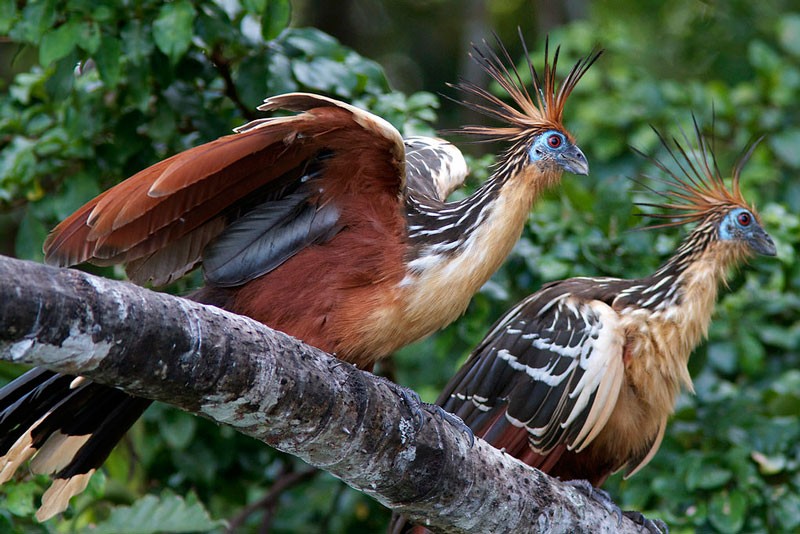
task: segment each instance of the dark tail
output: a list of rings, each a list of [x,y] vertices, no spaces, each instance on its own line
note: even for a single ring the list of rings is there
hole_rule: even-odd
[[[36,515],[37,519],[43,521],[66,509],[70,498],[84,490],[92,474],[99,468],[122,437],[150,404],[150,400],[134,397],[114,388],[94,383],[84,378],[60,374],[36,367],[0,390],[0,485],[10,479],[21,465],[31,458],[30,471],[36,474],[52,474],[55,480],[42,497],[42,503]]]

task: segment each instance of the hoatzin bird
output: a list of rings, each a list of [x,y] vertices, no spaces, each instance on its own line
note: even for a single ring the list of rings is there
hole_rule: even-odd
[[[666,174],[667,191],[646,187],[667,200],[643,205],[667,210],[650,215],[667,221],[650,228],[698,223],[673,254],[654,274],[640,279],[594,278],[582,277],[548,283],[511,309],[494,326],[447,385],[437,403],[458,416],[487,442],[532,466],[567,481],[587,481],[598,487],[613,473],[623,469],[627,478],[646,465],[657,452],[681,387],[693,390],[687,364],[690,354],[706,335],[716,299],[718,285],[726,279],[726,272],[753,254],[776,255],[776,246],[762,227],[756,210],[746,202],[739,189],[740,173],[755,145],[745,152],[734,169],[731,188],[726,188],[714,156],[695,119],[696,153],[673,138],[674,148],[659,135],[674,164],[674,170],[655,159],[651,160]],[[404,519],[396,515],[389,531],[402,533],[407,527]]]
[[[166,284],[202,264],[206,285],[188,297],[249,317],[301,339],[362,368],[370,369],[374,361],[449,324],[465,311],[471,297],[501,264],[518,238],[533,202],[545,188],[558,184],[563,171],[587,175],[588,162],[561,121],[568,96],[601,52],[594,52],[576,63],[559,87],[556,81],[557,49],[551,63],[547,49],[542,79],[529,62],[534,88],[530,94],[501,43],[502,55],[476,48],[473,57],[506,92],[517,108],[468,81],[457,86],[474,100],[464,104],[504,123],[502,127],[466,127],[464,131],[510,142],[491,177],[473,195],[448,204],[445,197],[462,182],[467,170],[460,152],[444,141],[420,138],[405,141],[394,127],[376,115],[324,96],[296,93],[267,98],[260,111],[289,110],[298,114],[255,120],[230,135],[177,154],[144,170],[88,202],[54,229],[44,245],[47,263],[65,267],[87,261],[101,265],[125,263],[129,278],[138,283]],[[32,472],[53,474],[55,480],[44,496],[37,517],[44,520],[66,508],[69,498],[84,489],[90,477],[149,403],[110,387],[36,368],[0,391],[0,484],[30,457]]]

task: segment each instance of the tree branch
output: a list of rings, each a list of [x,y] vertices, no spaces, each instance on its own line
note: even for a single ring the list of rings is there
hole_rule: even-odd
[[[626,518],[621,521],[592,499],[476,439],[474,446],[453,426],[426,412],[422,428],[398,397],[398,386],[359,370],[297,340],[244,317],[129,284],[107,280],[78,271],[59,269],[0,256],[0,359],[46,367],[57,371],[80,375],[211,418],[329,472],[383,504],[441,532],[490,532],[513,531],[566,532],[639,532],[638,527]]]

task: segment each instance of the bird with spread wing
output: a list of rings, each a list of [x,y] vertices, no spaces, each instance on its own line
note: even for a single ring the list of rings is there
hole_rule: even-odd
[[[385,120],[356,107],[317,94],[293,93],[268,98],[259,110],[296,113],[256,120],[239,128],[236,133],[190,149],[151,166],[91,200],[55,228],[45,243],[46,262],[62,267],[87,262],[103,265],[123,263],[130,278],[137,283],[166,284],[201,265],[206,284],[188,298],[251,317],[367,370],[378,359],[451,323],[464,312],[471,298],[506,258],[520,235],[533,201],[547,188],[558,184],[563,171],[587,175],[589,163],[562,122],[567,97],[600,54],[596,51],[576,63],[559,86],[556,75],[558,55],[546,52],[543,76],[529,63],[534,88],[529,92],[504,47],[500,55],[477,47],[472,57],[508,94],[513,106],[469,81],[458,85],[469,96],[466,105],[504,123],[500,127],[468,126],[463,131],[508,142],[493,173],[474,193],[459,201],[446,202],[446,196],[462,182],[468,170],[459,151],[444,141],[426,138],[405,139]],[[0,391],[0,483],[9,479],[28,458],[33,472],[53,474],[55,481],[44,495],[37,517],[43,520],[65,509],[71,496],[83,490],[90,477],[150,402],[82,378],[34,369]]]

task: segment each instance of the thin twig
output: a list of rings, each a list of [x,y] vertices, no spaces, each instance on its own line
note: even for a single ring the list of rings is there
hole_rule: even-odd
[[[328,512],[324,514],[319,524],[318,533],[324,534],[330,531],[330,524],[339,509],[339,504],[342,497],[347,488],[346,484],[339,483],[333,497],[331,498]]]
[[[215,47],[212,51],[210,55],[213,64],[224,81],[225,85],[225,94],[236,106],[244,118],[249,121],[255,120],[257,116],[254,111],[244,104],[240,97],[231,73],[230,62],[223,54],[219,47]]]
[[[247,519],[250,515],[263,508],[265,513],[265,517],[260,531],[264,532],[265,525],[268,530],[272,517],[272,510],[281,494],[285,491],[316,476],[320,471],[313,468],[309,468],[301,471],[286,472],[280,475],[274,483],[267,494],[260,499],[247,505],[229,521],[226,533],[230,534],[238,531],[238,529]]]

